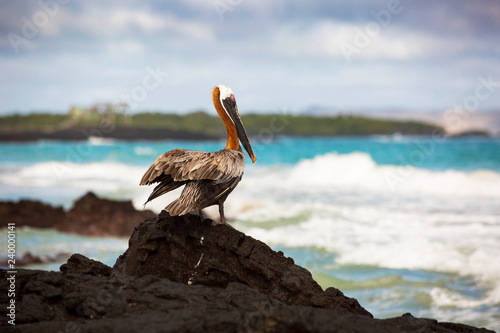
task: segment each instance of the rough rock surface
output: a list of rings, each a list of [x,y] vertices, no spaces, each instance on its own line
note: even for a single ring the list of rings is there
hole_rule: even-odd
[[[180,218],[172,218],[164,211],[157,217],[148,219],[136,227],[129,241],[129,248],[117,261],[113,269],[113,276],[130,276],[139,277],[149,275],[154,275],[185,284],[201,284],[209,286],[225,288],[231,282],[241,283],[288,304],[310,306],[371,316],[355,299],[345,297],[342,292],[334,288],[329,288],[325,291],[313,280],[310,272],[294,264],[293,259],[284,257],[282,253],[273,251],[269,246],[246,235],[227,225],[211,225],[212,220],[201,221],[198,215],[186,215]]]
[[[53,228],[60,231],[81,234],[99,236],[107,235],[118,236],[129,236],[139,222],[156,215],[148,210],[141,211],[135,209],[130,201],[116,201],[98,198],[95,194],[89,192],[75,202],[74,206],[66,213],[62,207],[54,207],[36,201],[22,200],[16,203],[12,202],[0,202],[0,216],[6,221],[16,223],[16,227],[27,226],[39,228]]]
[[[301,332],[492,332],[460,324],[440,323],[435,320],[415,318],[409,314],[386,320],[375,319],[354,300],[331,288],[324,292],[312,279],[308,271],[295,265],[291,259],[273,251],[266,245],[225,225],[211,226],[212,220],[200,221],[198,216],[174,217],[163,214],[142,223],[135,229],[130,241],[130,247],[118,260],[113,268],[75,253],[61,268],[61,272],[52,272],[18,269],[16,276],[16,326],[9,326],[6,306],[0,307],[0,332],[58,332],[73,333],[98,332]],[[7,290],[9,273],[0,269],[0,290]],[[9,300],[7,293],[0,293],[0,304],[8,304]]]

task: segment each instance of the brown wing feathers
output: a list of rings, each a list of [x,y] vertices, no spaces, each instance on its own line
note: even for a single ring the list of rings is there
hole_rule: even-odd
[[[155,188],[149,197],[146,203],[156,198],[189,182],[194,181],[210,180],[213,185],[218,184],[223,184],[235,178],[241,178],[243,173],[244,161],[244,153],[232,150],[224,150],[210,153],[198,151],[179,149],[174,149],[159,156],[146,172],[141,180],[140,185],[147,185],[159,183]]]

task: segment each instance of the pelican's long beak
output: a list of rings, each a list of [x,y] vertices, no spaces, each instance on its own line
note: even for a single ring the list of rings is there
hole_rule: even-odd
[[[224,108],[228,114],[235,125],[237,134],[240,141],[252,160],[253,163],[256,163],[256,158],[252,148],[240,117],[236,103],[233,96],[233,98],[227,98],[222,100]]]

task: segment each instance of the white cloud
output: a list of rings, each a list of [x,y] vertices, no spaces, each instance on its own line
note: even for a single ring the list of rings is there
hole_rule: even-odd
[[[231,7],[221,22],[212,1],[188,0],[172,3],[116,1],[103,3],[87,2],[65,4],[42,31],[20,47],[22,57],[15,58],[9,43],[0,39],[0,46],[5,56],[0,63],[4,79],[1,83],[2,110],[38,108],[65,108],[71,103],[90,103],[127,92],[142,79],[144,68],[158,64],[171,74],[161,88],[150,94],[141,107],[185,110],[207,105],[205,91],[214,84],[224,83],[249,94],[246,107],[262,109],[306,107],[313,104],[346,108],[395,106],[448,107],[481,75],[493,74],[496,81],[500,79],[500,68],[497,64],[500,51],[490,24],[464,16],[453,15],[454,21],[449,30],[446,22],[426,8],[417,7],[405,11],[377,33],[370,32],[370,42],[352,55],[353,61],[348,64],[339,45],[344,42],[353,45],[359,32],[365,33],[368,22],[376,20],[370,16],[370,8],[383,9],[386,3],[360,5],[352,3],[342,5],[323,2],[314,4],[258,1],[220,0]],[[31,17],[38,7],[35,2],[20,11],[12,7],[8,16],[0,11],[0,29],[21,33],[21,16]],[[484,107],[498,106],[498,98],[490,97]],[[200,98],[196,99],[189,94],[200,91]],[[470,32],[462,33],[466,26],[472,26]],[[60,90],[45,91],[50,85]],[[59,99],[47,96],[59,93]],[[10,57],[11,66],[4,60]],[[245,96],[239,93],[242,103]]]
[[[55,17],[56,23],[52,29],[52,35],[56,32],[63,34],[69,31],[102,38],[114,37],[126,34],[128,37],[143,33],[147,35],[154,36],[159,34],[166,35],[186,37],[192,39],[213,39],[213,33],[211,27],[203,23],[161,12],[155,13],[148,8],[116,7],[111,7],[105,8],[91,4],[86,4],[81,11],[75,11],[68,8],[61,8],[61,12]]]
[[[121,41],[106,44],[106,53],[111,54],[115,53],[117,56],[125,54],[133,55],[144,54],[146,51],[146,45],[137,41],[133,40],[127,40]]]
[[[217,10],[221,10],[225,13],[230,13],[235,11],[239,11],[249,13],[256,15],[268,15],[272,14],[273,10],[277,10],[283,7],[286,2],[283,0],[270,1],[264,0],[255,0],[251,1],[241,0],[213,0],[209,1],[203,0],[184,0],[183,3],[188,5],[186,7],[191,9],[194,11],[203,11],[208,12],[213,11],[215,17],[217,14]]]
[[[70,12],[63,24],[69,27],[72,26],[83,32],[89,32],[94,35],[115,35],[126,31],[130,29],[135,29],[146,32],[152,32],[160,30],[165,27],[165,23],[161,16],[151,13],[147,10],[141,9],[113,7],[105,9],[101,7],[91,5],[87,5],[82,12]]]
[[[347,23],[330,20],[311,23],[307,25],[294,23],[283,25],[273,33],[268,44],[273,46],[274,52],[283,56],[301,57],[306,56],[312,56],[342,58],[381,60],[410,60],[430,56],[438,56],[449,55],[459,51],[466,46],[462,41],[452,40],[415,31],[405,30],[398,26],[383,27],[373,21],[372,25]]]
[[[272,39],[273,50],[280,55],[298,57],[306,56],[335,57],[342,57],[342,52],[338,45],[343,42],[353,44],[353,40],[356,34],[357,26],[345,23],[333,21],[321,21],[319,22],[312,22],[308,24],[300,24],[292,23],[281,26],[271,37]]]
[[[123,8],[113,9],[108,18],[109,28],[119,31],[125,27],[132,26],[136,27],[147,32],[158,31],[165,27],[166,24],[162,17],[149,12],[143,11],[137,11]]]
[[[433,54],[439,46],[439,42],[432,37],[416,33],[402,32],[388,31],[388,33],[381,33],[373,37],[366,48],[361,48],[358,57],[361,58],[381,59],[396,60],[407,60],[416,59]]]

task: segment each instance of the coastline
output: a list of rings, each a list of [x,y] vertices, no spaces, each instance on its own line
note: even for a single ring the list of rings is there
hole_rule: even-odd
[[[157,141],[168,140],[191,141],[211,141],[223,139],[223,135],[208,134],[183,130],[175,130],[164,128],[117,127],[109,131],[105,131],[93,128],[81,127],[77,127],[54,131],[20,131],[4,132],[0,131],[0,143],[19,142],[35,142],[41,140],[68,141],[86,141],[93,139],[108,139],[126,141]],[[265,140],[272,140],[281,135],[295,137],[363,137],[392,135],[397,136],[432,137],[452,139],[481,139],[496,138],[487,132],[479,131],[468,132],[447,135],[440,128],[434,131],[421,133],[411,131],[407,132],[381,133],[364,133],[320,134],[309,133],[301,134],[273,133],[270,136],[266,131]],[[259,134],[252,133],[249,135],[255,135],[259,136]]]
[[[0,142],[11,141],[62,140],[86,140],[90,137],[109,138],[124,140],[213,140],[225,137],[225,128],[218,117],[202,112],[194,112],[185,115],[156,113],[142,113],[129,116],[117,115],[112,117],[101,114],[97,114],[88,119],[73,118],[69,116],[45,114],[19,115],[0,117],[3,123],[0,127]],[[359,116],[316,116],[273,114],[248,114],[241,117],[249,135],[254,136],[274,137],[278,135],[297,136],[353,136],[390,135],[397,133],[403,135],[434,135],[445,132],[442,127],[423,122],[394,120]]]

